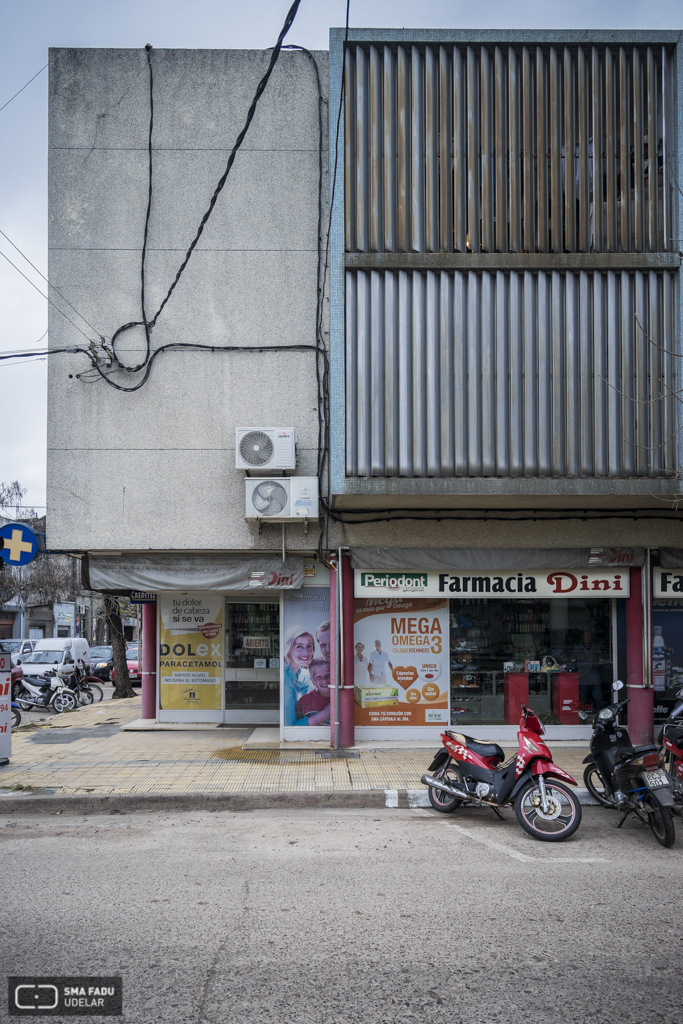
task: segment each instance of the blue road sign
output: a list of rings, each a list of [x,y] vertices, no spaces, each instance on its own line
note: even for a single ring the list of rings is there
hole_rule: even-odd
[[[3,542],[0,554],[5,563],[11,566],[22,566],[27,564],[35,558],[38,550],[38,540],[34,532],[27,525],[20,523],[10,523],[0,528],[0,538]]]

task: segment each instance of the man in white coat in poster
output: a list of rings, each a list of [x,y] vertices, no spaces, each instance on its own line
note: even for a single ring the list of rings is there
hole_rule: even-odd
[[[368,657],[369,668],[373,685],[385,685],[391,681],[386,679],[386,668],[393,672],[393,666],[389,658],[389,654],[383,651],[380,639],[375,641],[375,649]]]

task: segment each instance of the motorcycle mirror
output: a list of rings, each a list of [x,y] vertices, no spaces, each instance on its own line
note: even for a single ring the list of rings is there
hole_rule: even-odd
[[[624,683],[620,680],[615,680],[612,685],[612,690],[616,692],[624,688]]]
[[[579,710],[578,712],[578,716],[581,721],[586,721],[588,718],[588,716],[584,710]]]

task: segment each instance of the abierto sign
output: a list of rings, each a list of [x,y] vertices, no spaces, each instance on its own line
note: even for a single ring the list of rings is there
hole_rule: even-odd
[[[629,568],[609,570],[601,568],[578,570],[542,570],[511,572],[462,572],[456,571],[390,572],[355,570],[355,597],[400,598],[468,597],[482,599],[579,598],[627,598],[629,594]]]

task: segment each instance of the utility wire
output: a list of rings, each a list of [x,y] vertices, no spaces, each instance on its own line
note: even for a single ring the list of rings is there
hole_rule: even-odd
[[[102,334],[84,317],[62,293],[58,288],[52,284],[49,280],[31,261],[8,236],[5,232],[0,229],[0,233],[21,256],[60,297],[95,333],[99,338]]]
[[[58,306],[34,284],[9,258],[1,249],[0,253],[6,260],[35,290],[67,320],[83,335],[90,344],[91,340]]]
[[[6,108],[15,98],[23,92],[25,88],[41,74],[48,66],[46,63],[28,82],[26,82],[24,86],[7,101],[0,108],[0,112]]]

